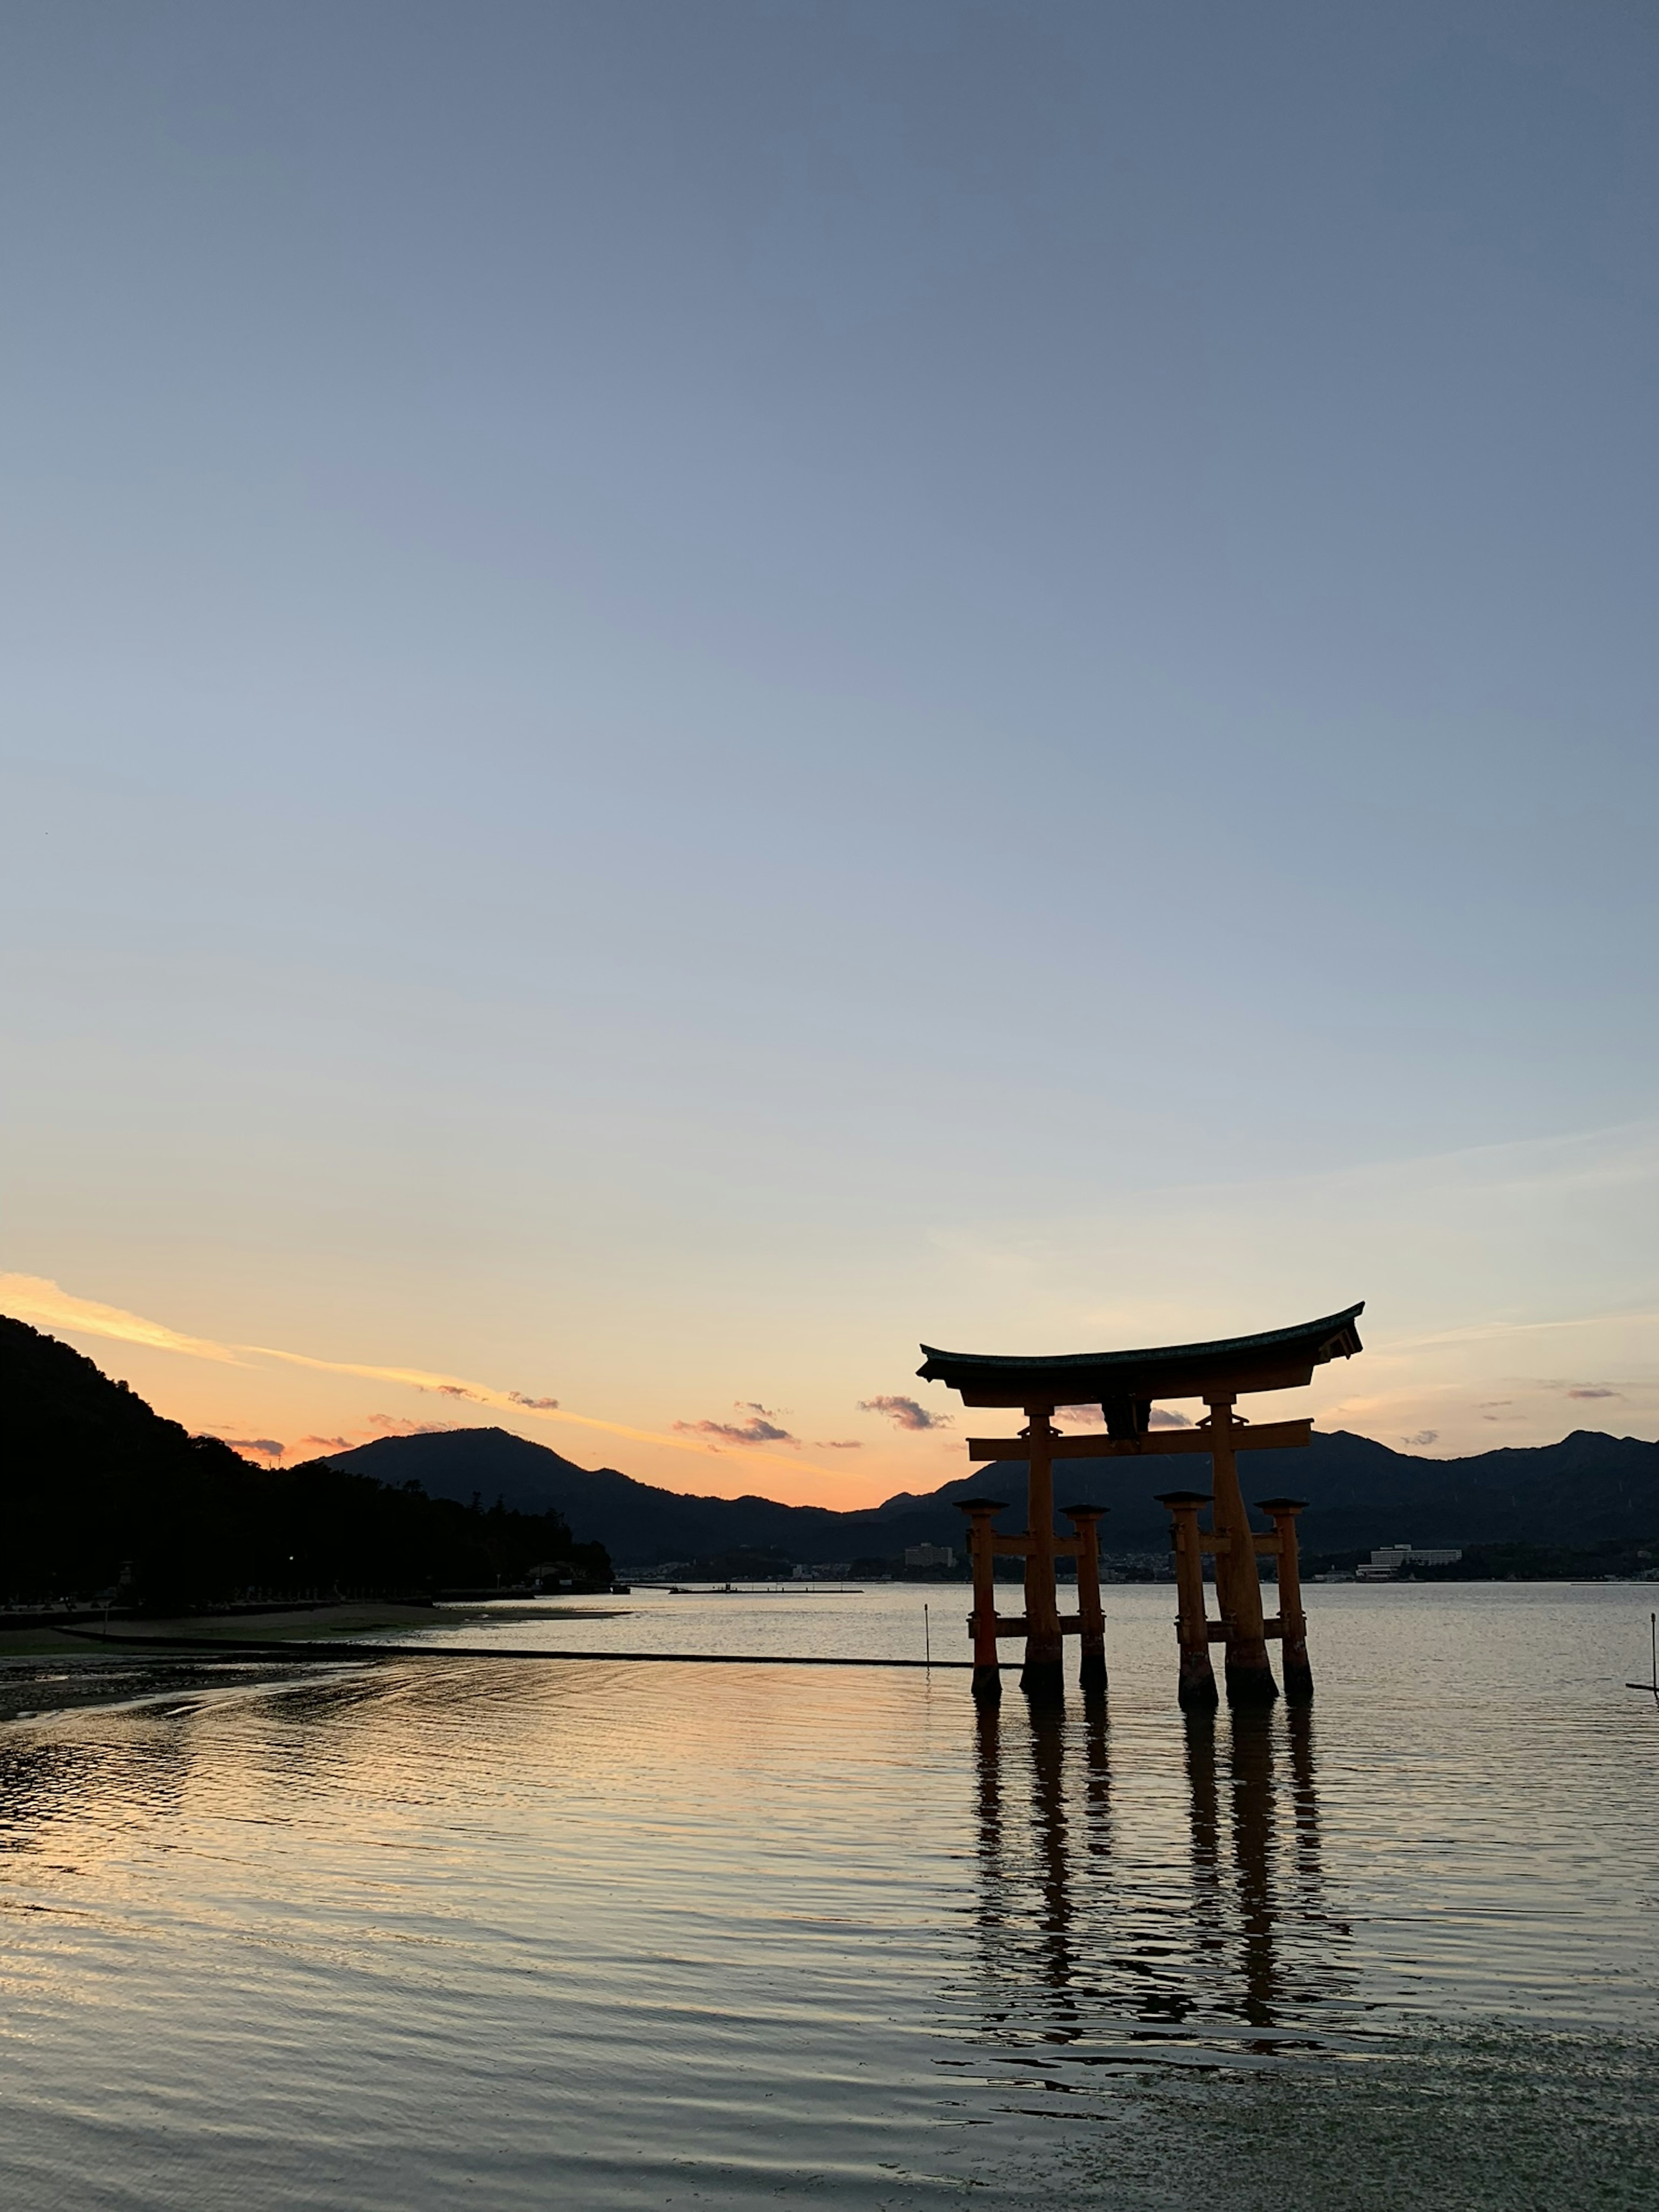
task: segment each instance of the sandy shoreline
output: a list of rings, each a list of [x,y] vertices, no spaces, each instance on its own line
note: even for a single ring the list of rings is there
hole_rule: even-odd
[[[0,1632],[0,1724],[82,1706],[119,1702],[256,1675],[280,1680],[288,1670],[264,1648],[274,1643],[329,1642],[388,1631],[411,1631],[501,1617],[502,1608],[477,1604],[433,1607],[364,1601],[257,1613],[202,1614],[111,1624],[109,1644],[89,1642],[84,1635],[40,1627]],[[234,1652],[195,1653],[167,1650],[170,1638],[208,1638],[250,1645],[249,1657],[239,1658]],[[560,1607],[562,1616],[606,1617],[617,1608]],[[520,1608],[524,1618],[553,1608]]]

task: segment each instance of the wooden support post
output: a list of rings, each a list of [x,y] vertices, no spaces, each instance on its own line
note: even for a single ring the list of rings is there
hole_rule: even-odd
[[[1176,1562],[1178,1611],[1176,1622],[1179,1653],[1178,1700],[1183,1710],[1212,1711],[1218,1705],[1218,1698],[1210,1654],[1203,1577],[1201,1538],[1198,1525],[1199,1508],[1211,1501],[1206,1494],[1189,1492],[1163,1493],[1157,1500],[1170,1512],[1172,1544]]]
[[[1085,1694],[1103,1694],[1107,1687],[1103,1613],[1100,1595],[1097,1522],[1104,1509],[1090,1504],[1073,1504],[1061,1509],[1075,1530],[1081,1656],[1079,1673],[1080,1685]]]
[[[1257,1508],[1272,1517],[1277,1540],[1277,1566],[1283,1686],[1287,1700],[1305,1704],[1313,1698],[1313,1680],[1307,1651],[1305,1620],[1300,1584],[1298,1541],[1295,1520],[1306,1502],[1285,1498],[1257,1501]]]
[[[1238,1481],[1234,1444],[1233,1396],[1218,1395],[1205,1400],[1210,1409],[1207,1430],[1213,1471],[1213,1522],[1217,1540],[1217,1584],[1222,1619],[1226,1629],[1225,1676],[1228,1698],[1232,1703],[1270,1703],[1279,1694],[1267,1657],[1261,1590],[1253,1537]]]
[[[980,1702],[995,1702],[1000,1699],[1001,1682],[999,1662],[994,1583],[994,1534],[992,1524],[996,1515],[1005,1510],[1005,1501],[975,1498],[958,1502],[958,1509],[969,1516],[968,1542],[973,1577],[974,1604],[969,1621],[973,1653],[972,1696]]]
[[[1021,1687],[1031,1698],[1054,1702],[1063,1696],[1062,1642],[1054,1577],[1055,1545],[1051,1443],[1058,1433],[1052,1424],[1052,1404],[1028,1405],[1028,1532],[1031,1547],[1026,1557],[1024,1583],[1027,1630]]]

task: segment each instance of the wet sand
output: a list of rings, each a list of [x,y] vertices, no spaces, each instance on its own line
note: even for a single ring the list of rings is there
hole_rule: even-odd
[[[69,1708],[125,1702],[235,1676],[279,1680],[289,1671],[264,1649],[273,1643],[333,1642],[363,1636],[507,1618],[610,1618],[617,1609],[576,1607],[508,1607],[476,1604],[428,1606],[368,1601],[281,1609],[111,1621],[108,1630],[84,1622],[74,1631],[40,1626],[0,1631],[0,1723]],[[245,1643],[252,1648],[246,1660],[231,1652],[167,1651],[167,1645],[180,1638]]]

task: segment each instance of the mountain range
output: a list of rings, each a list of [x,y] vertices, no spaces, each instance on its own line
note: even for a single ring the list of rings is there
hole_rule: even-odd
[[[635,1571],[746,1547],[768,1549],[803,1565],[894,1554],[921,1541],[961,1545],[964,1522],[953,1501],[970,1495],[1007,1498],[1005,1528],[1024,1525],[1024,1467],[1007,1462],[983,1466],[926,1494],[899,1493],[874,1508],[852,1512],[784,1504],[757,1496],[726,1498],[680,1493],[640,1482],[611,1468],[586,1469],[545,1447],[495,1427],[380,1439],[332,1459],[331,1465],[395,1485],[416,1480],[430,1496],[531,1513],[557,1510],[579,1538],[603,1544],[622,1568]],[[1458,1459],[1429,1459],[1340,1431],[1316,1434],[1306,1450],[1253,1453],[1240,1462],[1247,1498],[1289,1494],[1309,1501],[1300,1527],[1304,1551],[1322,1555],[1401,1541],[1424,1547],[1512,1543],[1582,1545],[1659,1534],[1659,1444],[1579,1430],[1553,1445],[1504,1449]],[[1168,1520],[1154,1493],[1173,1487],[1207,1488],[1207,1462],[1164,1458],[1069,1462],[1056,1471],[1059,1498],[1087,1498],[1109,1509],[1100,1534],[1103,1553],[1159,1553],[1167,1549]]]

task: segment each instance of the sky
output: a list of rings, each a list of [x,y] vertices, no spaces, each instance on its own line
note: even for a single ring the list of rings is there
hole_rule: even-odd
[[[15,0],[1,27],[0,987],[4,990],[0,1305],[84,1349],[169,1415],[273,1461],[428,1425],[489,1421],[672,1487],[854,1506],[965,1473],[960,1408],[915,1376],[920,1343],[998,1352],[1101,1350],[1281,1326],[1365,1299],[1364,1353],[1271,1407],[1436,1455],[1659,1427],[1654,604],[1659,331],[1659,17],[1632,0],[1114,5],[1114,0],[483,0],[476,6]]]

